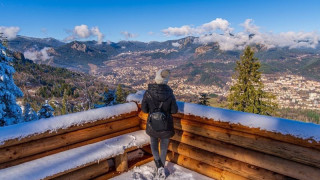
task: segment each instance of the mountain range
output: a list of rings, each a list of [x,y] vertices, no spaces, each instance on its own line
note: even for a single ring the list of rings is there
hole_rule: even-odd
[[[90,64],[101,66],[107,61],[121,59],[124,57],[133,59],[144,58],[148,58],[155,63],[159,60],[183,59],[185,61],[184,65],[178,66],[176,69],[182,71],[182,67],[189,72],[193,71],[193,76],[203,72],[198,69],[218,68],[223,71],[233,72],[235,61],[238,60],[242,52],[240,50],[224,51],[219,49],[219,43],[211,43],[203,44],[197,43],[197,37],[187,37],[180,39],[161,42],[152,41],[147,43],[136,41],[104,42],[100,45],[95,41],[73,41],[68,43],[52,38],[36,38],[21,36],[16,36],[18,37],[8,42],[8,47],[12,50],[22,52],[27,59],[30,59],[37,63],[66,68],[87,73],[90,71]],[[268,49],[262,44],[255,44],[251,46],[255,49],[255,56],[259,58],[262,64],[262,69],[263,73],[281,73],[285,72],[304,76],[309,78],[320,79],[320,46],[313,48],[301,48],[291,49],[287,47],[279,47]],[[208,66],[208,62],[214,63]]]

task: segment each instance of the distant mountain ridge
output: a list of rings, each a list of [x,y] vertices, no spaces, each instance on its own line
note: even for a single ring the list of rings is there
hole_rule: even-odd
[[[89,64],[100,66],[104,64],[102,63],[111,59],[115,60],[124,52],[127,58],[134,58],[141,57],[150,58],[155,60],[159,59],[163,59],[167,60],[180,58],[185,59],[186,63],[210,60],[217,60],[222,63],[227,62],[233,63],[238,60],[241,54],[241,50],[236,50],[226,51],[220,50],[218,43],[212,43],[202,44],[198,43],[197,38],[192,36],[174,40],[170,40],[162,42],[153,41],[148,43],[136,41],[104,42],[98,45],[96,41],[74,41],[66,43],[53,38],[36,38],[20,36],[8,42],[9,48],[16,51],[33,53],[42,54],[45,47],[46,56],[37,62],[71,69],[88,73],[90,69]],[[256,44],[252,47],[256,50],[256,55],[262,62],[265,73],[283,72],[288,71],[314,78],[320,78],[319,72],[320,44],[316,49],[306,48],[289,49],[288,47],[266,49],[263,44]],[[229,65],[221,68],[231,69]]]

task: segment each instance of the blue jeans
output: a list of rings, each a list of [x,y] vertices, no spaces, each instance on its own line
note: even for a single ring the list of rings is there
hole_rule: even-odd
[[[152,137],[150,137],[151,142],[150,145],[153,156],[155,160],[157,160],[161,159],[161,160],[164,166],[165,164],[166,158],[169,141],[169,138],[165,138],[161,139]],[[159,153],[159,139],[160,141],[160,156]]]

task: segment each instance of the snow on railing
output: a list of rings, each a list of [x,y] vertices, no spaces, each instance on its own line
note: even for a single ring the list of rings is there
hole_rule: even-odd
[[[0,145],[4,144],[5,141],[12,139],[20,139],[36,134],[40,134],[46,132],[54,132],[60,129],[66,129],[72,126],[81,126],[82,124],[94,122],[98,120],[116,117],[122,114],[130,113],[134,111],[139,111],[135,103],[131,102],[132,103],[118,104],[120,105],[111,106],[80,112],[59,116],[54,117],[46,119],[41,119],[37,121],[32,121],[4,127],[0,127]]]
[[[275,117],[237,111],[200,105],[182,102],[178,102],[179,112],[185,115],[192,115],[215,120],[215,121],[226,122],[232,124],[242,125],[251,128],[258,128],[258,129],[276,133],[280,133],[283,135],[289,135],[306,140],[313,141],[320,143],[320,125],[312,123],[308,123],[304,122]]]
[[[297,121],[281,118],[274,117],[242,112],[219,108],[183,102],[177,102],[179,109],[179,113],[186,115],[191,115],[214,120],[214,121],[225,122],[231,124],[240,125],[245,126],[251,128],[255,128],[275,133],[280,133],[283,135],[289,135],[306,140],[307,140],[311,143],[315,141],[320,144],[320,125],[316,124]],[[137,92],[136,94],[130,94],[127,99],[127,101],[131,101],[139,103],[143,102],[142,101],[143,95],[145,91],[142,90]]]

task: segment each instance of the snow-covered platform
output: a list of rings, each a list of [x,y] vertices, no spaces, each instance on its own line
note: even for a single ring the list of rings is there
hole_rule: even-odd
[[[153,161],[148,163],[141,166],[135,168],[127,172],[121,174],[111,179],[112,180],[156,180],[157,178],[155,172],[156,172],[156,168],[154,163]],[[212,179],[206,176],[200,174],[194,171],[192,171],[176,164],[170,162],[166,162],[166,174],[167,176],[166,180],[212,180]]]

